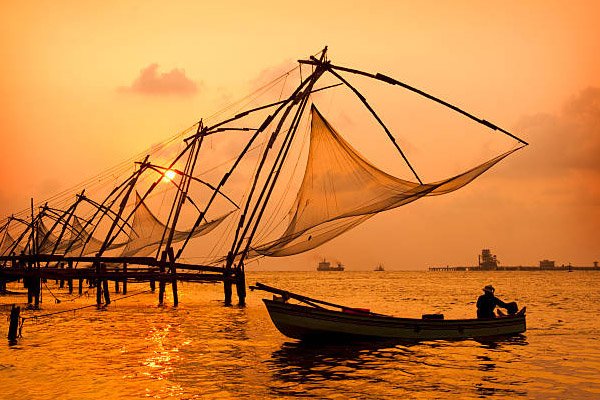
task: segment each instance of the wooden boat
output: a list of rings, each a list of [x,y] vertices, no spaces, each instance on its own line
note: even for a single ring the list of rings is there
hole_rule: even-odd
[[[457,319],[447,320],[440,314],[424,315],[422,319],[408,318],[401,318],[373,313],[368,310],[346,307],[299,295],[257,283],[253,288],[267,291],[277,294],[273,300],[263,299],[273,323],[280,332],[289,338],[308,340],[326,340],[330,338],[347,339],[375,338],[414,341],[445,339],[452,340],[474,338],[486,338],[519,334],[526,331],[526,317],[524,308],[516,314],[492,319]],[[295,299],[306,304],[290,304],[288,299]]]

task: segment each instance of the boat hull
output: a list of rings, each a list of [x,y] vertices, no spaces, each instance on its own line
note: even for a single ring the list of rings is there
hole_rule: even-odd
[[[526,331],[526,319],[524,314],[493,319],[468,319],[446,320],[400,318],[368,314],[350,313],[317,308],[287,303],[280,301],[263,299],[272,320],[278,330],[286,336],[297,339],[312,340],[325,340],[331,337],[338,339],[342,337],[350,338],[382,338],[415,341],[445,339],[485,338],[490,337],[515,335]]]

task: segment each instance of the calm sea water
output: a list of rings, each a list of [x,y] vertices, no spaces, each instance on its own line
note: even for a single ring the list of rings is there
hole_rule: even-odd
[[[0,343],[0,399],[87,399],[190,398],[291,398],[295,397],[376,399],[487,398],[600,399],[600,292],[596,289],[600,276],[599,272],[435,272],[248,272],[248,283],[256,281],[335,302],[401,316],[418,317],[423,313],[442,312],[449,318],[475,316],[475,299],[485,284],[493,284],[499,297],[528,307],[528,329],[525,335],[493,342],[461,341],[432,341],[409,345],[389,342],[347,344],[309,345],[284,337],[275,329],[261,301],[269,293],[249,292],[247,308],[223,307],[221,285],[180,284],[180,307],[156,307],[157,294],[142,294],[115,302],[103,311],[90,308],[25,322],[22,337],[15,346]],[[71,301],[65,290],[58,289],[52,281],[50,288],[62,302],[58,305],[46,290],[40,314],[93,304],[94,294]],[[0,296],[1,304],[24,303],[24,296]],[[0,325],[4,336],[8,330],[7,308],[3,308]],[[129,294],[146,289],[146,285],[130,285]]]

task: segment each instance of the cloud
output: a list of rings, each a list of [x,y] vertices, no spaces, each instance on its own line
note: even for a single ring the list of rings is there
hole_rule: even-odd
[[[135,93],[146,95],[194,95],[198,90],[198,85],[193,81],[187,77],[183,69],[174,68],[170,72],[162,73],[158,73],[158,64],[154,63],[141,70],[139,75],[130,86],[121,87],[117,90],[120,92]]]
[[[532,146],[524,150],[526,154],[520,157],[519,166],[537,174],[557,174],[562,175],[575,172],[600,175],[600,88],[591,87],[584,90],[566,102],[561,113],[555,115],[547,114],[540,114],[523,118],[519,124],[518,131],[525,132]]]
[[[293,60],[288,59],[275,66],[261,70],[255,78],[250,81],[250,87],[252,91],[256,90],[269,83],[291,70],[295,67]]]

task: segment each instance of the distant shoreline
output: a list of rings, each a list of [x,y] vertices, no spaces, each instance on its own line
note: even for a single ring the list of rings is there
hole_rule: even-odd
[[[448,266],[444,267],[429,267],[428,271],[434,272],[449,271],[520,271],[544,271],[542,272],[551,271],[562,271],[560,272],[569,271],[600,271],[600,267],[595,267],[591,266],[587,267],[583,266],[562,266],[550,268],[541,268],[538,266],[500,266],[493,268],[484,268],[476,266],[457,266],[455,267]]]

